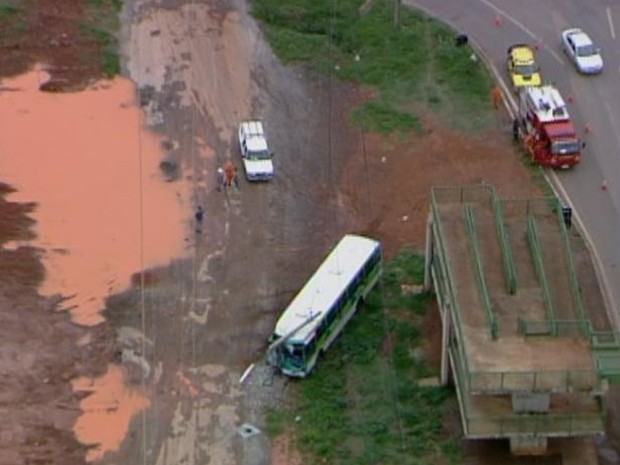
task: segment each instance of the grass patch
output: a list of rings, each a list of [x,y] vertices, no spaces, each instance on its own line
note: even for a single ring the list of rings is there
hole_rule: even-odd
[[[283,433],[285,430],[287,423],[287,419],[286,412],[282,410],[273,409],[267,412],[265,433],[271,438],[273,438]]]
[[[5,40],[12,39],[25,33],[26,31],[26,25],[23,8],[21,8],[16,0],[4,0],[0,2],[0,44]]]
[[[87,14],[88,20],[81,24],[82,31],[96,41],[100,48],[101,54],[100,65],[105,76],[112,77],[120,73],[120,60],[118,52],[118,41],[115,35],[119,28],[119,14],[122,7],[122,0],[87,0]]]
[[[351,116],[351,120],[357,124],[365,131],[377,131],[381,133],[388,134],[392,132],[408,132],[412,130],[422,132],[422,125],[418,117],[407,112],[397,110],[393,105],[379,100],[372,100],[364,103],[353,110]]]
[[[2,0],[0,3],[0,21],[5,21],[8,19],[15,18],[15,16],[19,14],[22,10],[18,5],[17,0]]]
[[[332,72],[341,78],[372,86],[378,90],[377,102],[373,102],[369,110],[365,104],[352,119],[360,122],[359,113],[366,113],[363,121],[369,127],[383,132],[400,131],[408,125],[415,128],[416,112],[432,111],[446,117],[449,124],[455,128],[477,132],[488,128],[492,121],[489,105],[489,92],[492,81],[490,75],[480,61],[472,58],[473,50],[468,46],[454,47],[454,31],[404,6],[401,11],[401,24],[397,30],[393,25],[393,3],[386,0],[376,0],[365,14],[360,13],[361,0],[253,0],[252,13],[265,24],[266,35],[274,50],[284,63],[304,64],[322,72]],[[410,119],[402,118],[401,114],[409,114]]]
[[[450,390],[440,387],[418,387],[418,380],[430,375],[431,371],[419,354],[421,337],[419,325],[428,307],[430,297],[425,294],[403,294],[401,285],[422,283],[424,263],[423,257],[405,250],[395,259],[385,264],[381,285],[371,293],[368,300],[320,362],[311,376],[292,385],[295,407],[269,412],[267,430],[280,432],[288,428],[295,430],[299,448],[304,455],[304,463],[324,463],[348,465],[385,464],[459,463],[459,448],[443,439],[441,423],[445,400],[453,396]]]
[[[552,186],[545,175],[545,168],[538,164],[533,162],[530,156],[519,144],[514,144],[518,146],[518,150],[521,155],[521,161],[530,174],[536,185],[542,192],[542,197],[556,197],[556,194]]]
[[[304,34],[288,28],[277,26],[272,26],[266,30],[266,36],[272,47],[276,50],[281,61],[288,64],[293,64],[297,62],[305,62],[313,59],[316,53],[317,48],[322,49],[325,44],[324,37],[316,34]]]

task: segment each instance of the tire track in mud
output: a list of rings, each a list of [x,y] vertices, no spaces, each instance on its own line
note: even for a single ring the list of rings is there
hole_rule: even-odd
[[[222,283],[222,256],[226,256],[231,217],[238,216],[242,208],[237,195],[226,195],[224,199],[216,199],[215,203],[224,203],[224,221],[218,224],[211,220],[210,183],[205,181],[203,174],[212,172],[213,158],[223,159],[211,147],[222,148],[229,144],[238,120],[248,115],[251,102],[250,78],[249,74],[252,38],[241,24],[239,14],[221,7],[191,3],[172,8],[159,8],[153,3],[142,2],[139,6],[137,15],[130,32],[128,70],[141,89],[147,86],[154,89],[155,98],[146,108],[150,121],[172,135],[171,139],[179,135],[165,110],[166,100],[175,100],[179,112],[185,112],[185,129],[175,147],[182,151],[181,162],[187,166],[194,189],[194,201],[198,204],[207,203],[207,232],[189,241],[194,253],[191,262],[191,279],[176,295],[176,326],[182,335],[172,352],[176,352],[177,363],[164,363],[165,378],[172,386],[173,397],[162,393],[161,401],[174,411],[170,425],[151,428],[149,437],[143,437],[145,452],[160,465],[184,462],[191,464],[200,463],[241,464],[234,451],[235,428],[239,422],[239,389],[232,384],[238,373],[229,367],[219,364],[205,364],[197,339],[206,337],[211,332],[208,317],[212,310],[218,311],[228,294],[226,287],[216,289],[217,282]],[[214,128],[203,137],[198,138],[197,113],[202,126]],[[157,313],[165,312],[166,300],[151,303]],[[196,150],[206,147],[211,156],[206,159]],[[156,415],[155,422],[166,422],[164,415]],[[168,390],[163,382],[158,391]]]
[[[180,106],[187,108],[196,103],[199,113],[214,125],[221,141],[229,142],[239,119],[250,116],[252,97],[252,86],[250,78],[253,51],[257,38],[252,29],[243,24],[240,14],[223,6],[214,7],[204,4],[190,3],[171,10],[149,6],[144,2],[139,9],[138,20],[132,23],[130,43],[127,48],[129,73],[140,86],[152,86],[156,92],[164,92],[166,86],[176,86]]]

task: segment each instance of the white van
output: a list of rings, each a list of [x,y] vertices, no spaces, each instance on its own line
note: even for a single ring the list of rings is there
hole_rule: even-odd
[[[240,149],[246,178],[250,181],[267,181],[273,178],[274,171],[272,157],[273,155],[268,146],[262,123],[259,121],[245,121],[240,123],[238,134]]]

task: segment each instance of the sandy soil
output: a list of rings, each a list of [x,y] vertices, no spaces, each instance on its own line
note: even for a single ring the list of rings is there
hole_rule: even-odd
[[[427,117],[424,132],[405,140],[361,133],[347,123],[346,112],[363,97],[354,85],[332,83],[301,68],[284,69],[273,56],[242,0],[212,0],[205,2],[125,0],[122,34],[124,73],[136,83],[136,94],[149,126],[161,138],[161,183],[188,188],[187,198],[178,208],[185,220],[177,241],[184,252],[168,265],[132,271],[131,285],[99,297],[105,299],[104,322],[86,332],[70,322],[70,314],[54,312],[63,302],[38,295],[46,273],[38,248],[6,248],[7,242],[33,240],[35,203],[14,203],[0,196],[0,237],[4,272],[0,280],[0,331],[4,342],[0,362],[4,426],[0,441],[0,464],[43,463],[73,464],[101,457],[102,463],[233,464],[301,463],[289,437],[270,442],[264,433],[264,408],[283,400],[287,383],[261,365],[266,340],[280,311],[344,231],[361,232],[380,239],[390,257],[405,245],[423,249],[430,186],[489,182],[505,197],[522,197],[540,194],[510,143],[510,125],[506,115],[498,113],[494,130],[474,137],[452,132]],[[36,61],[48,62],[48,73],[75,89],[101,76],[95,64],[71,67],[71,53],[84,56],[92,43],[69,39],[63,49],[52,45],[52,37],[72,36],[79,11],[70,0],[32,3],[31,30],[44,29],[47,40],[25,39],[6,63],[0,58],[0,68],[12,74],[24,71]],[[129,426],[123,443],[102,456],[90,454],[73,433],[86,391],[71,387],[79,378],[105,374],[119,378],[126,387],[140,388],[149,398]],[[239,190],[215,191],[213,173],[227,158],[239,163],[233,132],[239,119],[250,117],[263,119],[275,154],[276,176],[272,183],[255,185],[242,182]],[[194,235],[190,214],[197,205],[205,207],[204,233]],[[484,449],[470,448],[471,463],[483,463]],[[585,287],[597,289],[584,259]],[[506,462],[505,449],[489,456]],[[258,434],[246,434],[243,424],[258,428]],[[95,436],[80,437],[85,442],[104,443]],[[122,370],[122,375],[110,374],[109,364]],[[429,317],[428,328],[438,330],[437,321]],[[241,377],[253,363],[254,368],[241,383]],[[613,438],[601,447],[617,446]]]

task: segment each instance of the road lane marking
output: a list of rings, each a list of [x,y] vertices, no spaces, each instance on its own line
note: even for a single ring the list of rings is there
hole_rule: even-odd
[[[612,39],[615,39],[615,30],[613,20],[611,14],[611,10],[609,6],[607,7],[606,8],[606,13],[609,25],[610,31],[610,32]]]
[[[511,22],[516,26],[522,30],[537,44],[544,44],[544,41],[522,23],[503,10],[493,4],[487,0],[477,0],[489,8],[507,19]],[[562,59],[555,51],[548,47],[545,48],[555,60],[564,66],[564,62]]]

